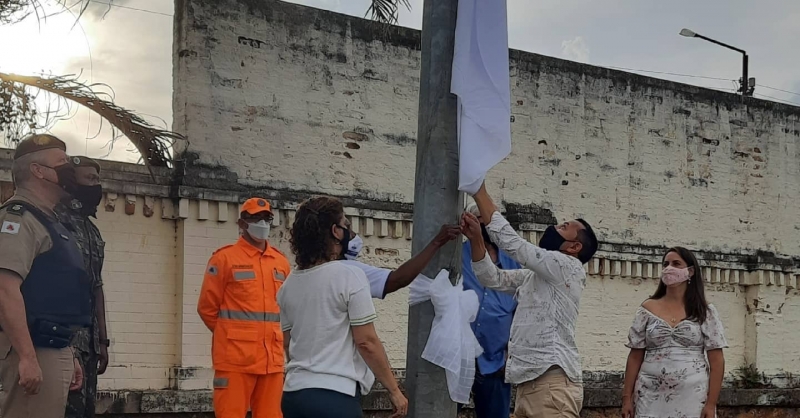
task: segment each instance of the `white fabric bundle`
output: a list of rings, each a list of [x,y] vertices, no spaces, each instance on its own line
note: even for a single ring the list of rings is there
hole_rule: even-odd
[[[443,270],[432,280],[420,274],[410,286],[409,305],[431,300],[435,314],[429,338],[422,354],[422,358],[445,369],[449,393],[453,402],[468,404],[475,375],[475,359],[482,354],[483,350],[469,326],[475,320],[479,307],[479,299],[473,290],[464,291],[460,279],[456,287],[450,283],[448,270]]]
[[[509,155],[511,150],[509,57],[506,0],[459,0],[452,71],[451,92],[458,96],[458,126],[460,163],[459,170],[459,190],[475,195],[490,169]]]

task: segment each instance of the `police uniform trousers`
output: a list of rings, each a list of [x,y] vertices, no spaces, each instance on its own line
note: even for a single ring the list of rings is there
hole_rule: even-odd
[[[42,373],[43,380],[38,394],[32,395],[24,393],[23,387],[19,385],[19,355],[11,346],[10,341],[5,333],[0,332],[0,418],[63,418],[70,385],[74,371],[74,366],[72,350],[68,348],[57,349],[36,347],[35,350]]]
[[[83,384],[80,390],[69,392],[65,418],[90,418],[94,417],[95,409],[97,382],[97,374],[98,356],[92,346],[87,350],[74,347],[79,361],[83,369],[84,377]]]

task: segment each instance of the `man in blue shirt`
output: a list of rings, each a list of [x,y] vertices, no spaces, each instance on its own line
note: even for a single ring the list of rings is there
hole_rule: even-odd
[[[476,337],[484,351],[477,361],[477,368],[472,393],[477,418],[508,418],[510,414],[511,385],[505,382],[504,375],[507,349],[512,321],[517,304],[511,295],[484,288],[479,282],[472,269],[472,258],[470,241],[463,243],[462,265],[463,285],[465,290],[470,289],[475,291],[479,298],[480,306],[476,319],[471,325]],[[491,241],[484,228],[484,242],[491,259],[500,269],[520,269],[520,265],[500,250]],[[480,214],[473,204],[468,210],[480,219]]]

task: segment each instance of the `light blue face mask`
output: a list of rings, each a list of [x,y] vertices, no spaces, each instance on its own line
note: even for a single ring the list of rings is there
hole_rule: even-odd
[[[349,241],[348,248],[345,252],[345,258],[349,260],[355,260],[363,248],[363,239],[357,235]]]

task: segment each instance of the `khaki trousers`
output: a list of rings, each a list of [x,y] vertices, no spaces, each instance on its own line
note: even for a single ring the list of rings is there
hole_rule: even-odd
[[[550,370],[535,380],[521,384],[517,388],[514,414],[516,418],[553,418],[558,417],[579,418],[583,401],[583,388],[582,384],[571,382],[561,368]]]
[[[45,348],[35,348],[36,353],[43,378],[38,395],[26,395],[19,383],[19,358],[17,352],[12,347],[5,333],[0,332],[0,418],[64,418],[68,393],[74,370],[73,354],[70,348],[59,349]]]

